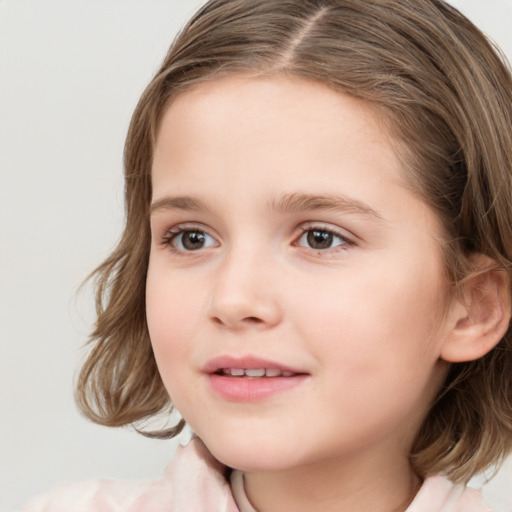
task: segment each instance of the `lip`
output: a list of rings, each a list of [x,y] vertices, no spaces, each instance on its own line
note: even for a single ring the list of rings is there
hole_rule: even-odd
[[[224,368],[236,368],[251,369],[270,368],[290,372],[296,374],[303,374],[308,372],[272,360],[259,358],[254,356],[235,356],[223,355],[212,359],[206,363],[202,370],[205,373],[212,374]]]
[[[252,356],[235,357],[231,356],[220,356],[211,360],[203,367],[203,371],[206,375],[210,387],[214,394],[224,400],[235,402],[256,402],[265,400],[289,391],[298,386],[309,376],[308,372],[275,361]],[[253,378],[228,376],[218,373],[223,369],[275,369],[285,372],[289,372],[294,375],[286,376]]]

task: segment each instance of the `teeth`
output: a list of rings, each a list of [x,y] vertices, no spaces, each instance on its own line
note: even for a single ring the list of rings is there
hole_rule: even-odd
[[[265,375],[265,369],[246,369],[245,371],[245,375],[249,377],[261,377]]]
[[[222,373],[229,376],[240,377],[245,376],[250,378],[269,377],[277,377],[281,376],[286,377],[291,377],[295,373],[287,371],[283,371],[276,369],[251,369],[229,368],[223,368]]]

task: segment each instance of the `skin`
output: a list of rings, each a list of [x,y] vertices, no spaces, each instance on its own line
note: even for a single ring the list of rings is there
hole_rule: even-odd
[[[445,307],[449,289],[443,270],[440,224],[431,208],[409,189],[393,142],[368,104],[303,79],[234,77],[202,84],[175,98],[164,114],[156,145],[152,173],[154,206],[151,217],[152,242],[147,283],[147,321],[158,367],[173,403],[218,460],[245,473],[246,493],[258,512],[334,510],[388,512],[405,509],[419,483],[407,462],[411,443],[446,373],[446,364],[440,356],[455,326]],[[262,357],[300,369],[306,376],[299,385],[261,401],[242,403],[222,399],[213,392],[203,365],[219,355]],[[306,194],[320,196],[343,195],[343,204],[323,206],[299,201],[290,210],[290,199]],[[308,239],[314,228],[329,239],[330,247],[320,248]],[[203,241],[191,250],[190,233]]]

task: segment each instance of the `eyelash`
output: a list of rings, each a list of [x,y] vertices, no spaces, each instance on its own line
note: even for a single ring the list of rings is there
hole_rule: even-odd
[[[299,244],[302,238],[309,233],[316,232],[325,234],[331,237],[340,239],[342,243],[328,248],[320,248],[306,247],[310,250],[318,254],[323,253],[327,253],[338,252],[348,250],[351,246],[355,245],[354,242],[338,231],[328,227],[320,225],[313,225],[300,228],[300,234],[294,239],[293,246],[300,247],[304,247]],[[161,240],[161,244],[174,253],[180,255],[185,255],[200,251],[205,248],[200,246],[197,250],[189,249],[182,249],[175,247],[173,243],[181,235],[188,233],[195,233],[202,234],[213,239],[215,238],[201,227],[195,226],[177,226],[168,230]]]

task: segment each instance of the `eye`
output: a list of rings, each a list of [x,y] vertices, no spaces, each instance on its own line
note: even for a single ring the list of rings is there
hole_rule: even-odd
[[[163,244],[171,246],[174,250],[185,252],[195,251],[216,246],[217,244],[216,240],[211,236],[205,232],[198,229],[189,229],[179,228],[171,231],[164,237]]]
[[[331,230],[322,228],[311,228],[304,231],[298,240],[297,245],[310,248],[317,251],[326,250],[345,245],[349,243],[343,236]]]

